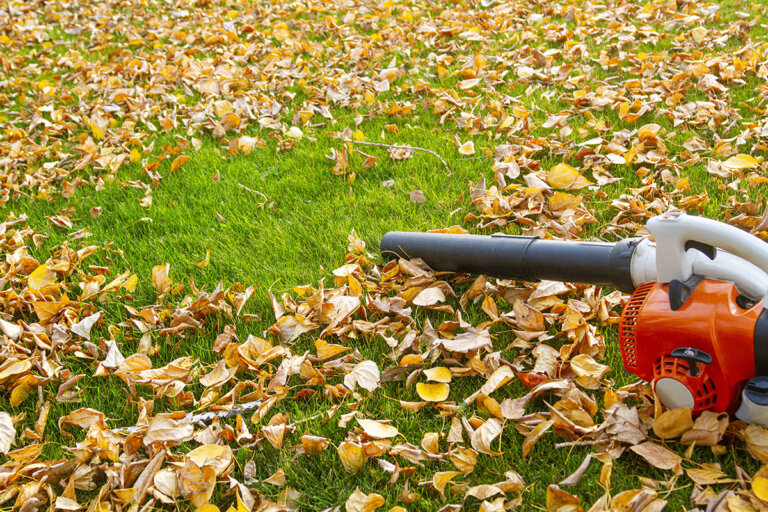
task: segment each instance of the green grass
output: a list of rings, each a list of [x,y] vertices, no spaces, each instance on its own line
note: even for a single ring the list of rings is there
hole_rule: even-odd
[[[139,163],[121,167],[117,180],[99,192],[85,185],[70,199],[35,200],[25,196],[8,202],[2,211],[28,214],[30,226],[51,236],[33,255],[43,262],[54,247],[67,240],[68,233],[53,226],[44,218],[72,206],[75,229],[87,228],[93,236],[72,245],[109,244],[87,262],[109,266],[113,275],[128,269],[140,276],[132,304],[147,305],[157,301],[150,274],[155,265],[170,263],[173,281],[212,290],[220,281],[256,286],[256,292],[244,311],[262,319],[247,323],[235,320],[238,336],[261,335],[274,321],[267,290],[278,296],[298,285],[334,281],[330,271],[343,263],[348,234],[354,228],[376,260],[380,238],[389,230],[421,231],[458,224],[475,229],[462,218],[473,210],[468,200],[468,182],[492,181],[491,160],[483,151],[503,142],[438,125],[438,117],[426,111],[407,118],[380,116],[359,125],[368,141],[409,144],[437,152],[446,159],[452,172],[448,173],[434,156],[419,151],[406,161],[392,162],[381,147],[354,146],[380,159],[374,168],[362,169],[362,156],[349,152],[355,181],[331,173],[330,148],[341,149],[345,145],[330,134],[354,126],[354,112],[335,109],[336,125],[306,132],[317,140],[301,139],[294,151],[280,152],[276,141],[257,131],[269,144],[248,156],[229,157],[226,147],[206,135],[201,150],[185,152],[192,160],[171,175],[169,159],[158,168],[163,181],[152,190],[153,205],[146,209],[139,204],[145,192],[123,185],[127,180],[148,180]],[[331,418],[315,416],[331,406],[320,392],[302,402],[283,400],[272,411],[290,413],[293,420],[308,419],[286,438],[286,445],[298,445],[303,432],[330,438],[331,448],[312,457],[263,444],[259,449],[237,451],[238,479],[247,461],[254,460],[259,481],[283,468],[289,485],[300,493],[299,505],[302,510],[319,510],[342,505],[355,488],[382,494],[388,500],[383,510],[396,505],[406,483],[419,497],[408,510],[436,510],[444,504],[436,493],[417,485],[437,472],[454,469],[449,462],[428,461],[409,479],[401,478],[392,486],[373,458],[355,476],[344,472],[334,449],[353,427],[337,428],[340,414],[350,412],[350,403],[343,404]],[[560,439],[549,432],[523,460],[520,436],[509,423],[496,447],[505,454],[500,457],[480,456],[473,475],[455,480],[473,485],[499,482],[506,470],[517,470],[527,482],[524,510],[544,509],[546,488],[574,472],[591,448],[553,448]],[[79,384],[84,396],[80,404],[54,404],[48,419],[46,456],[61,457],[85,434],[73,428],[74,440],[64,438],[55,427],[57,418],[83,406],[106,412],[112,426],[134,424],[138,411],[119,378],[91,378],[96,363],[67,358],[71,372],[87,374]],[[404,411],[396,400],[418,400],[417,394],[402,383],[389,383],[358,405],[371,418],[391,419],[403,435],[398,440],[418,444],[426,432],[447,432],[451,419],[425,408],[417,414]],[[208,321],[203,331],[170,344],[155,338],[161,349],[153,359],[155,368],[187,354],[209,365],[219,359],[210,351],[214,338],[230,320],[219,316]],[[702,213],[722,220],[728,212],[727,193],[707,173],[703,161],[682,172],[691,179],[692,192],[710,194]],[[612,494],[639,487],[637,476],[666,480],[670,474],[653,469],[629,452],[613,463]],[[706,447],[694,449],[696,462],[719,462],[731,477],[739,466],[752,475],[760,465],[742,450],[731,449],[720,459]],[[673,155],[682,151],[682,144],[693,134],[712,140],[712,131],[673,127],[669,120],[648,115],[625,128],[632,129],[654,121],[677,135],[666,142]],[[586,508],[604,493],[598,482],[600,464],[595,460],[574,490]],[[527,85],[514,84],[502,91],[554,114],[570,104],[538,97],[545,87],[526,95]],[[604,189],[611,200],[641,184],[635,166],[611,166],[610,171],[623,180]],[[614,328],[607,328],[609,376],[621,385],[635,381],[622,367]],[[659,491],[670,503],[668,510],[682,510],[690,505],[691,482],[682,477],[671,492]],[[385,367],[388,348],[380,338],[359,339],[354,348]],[[608,199],[589,199],[601,224],[589,228],[587,235],[600,236],[605,223],[617,213]],[[754,115],[740,107],[765,80],[751,75],[748,86],[734,90],[730,102],[743,116]],[[1,410],[28,414],[17,430],[33,425],[36,415],[32,399],[13,409],[6,396],[0,397]],[[469,377],[452,383],[451,398],[464,398],[480,387],[483,380]],[[128,319],[122,300],[112,299],[101,306],[112,324]],[[475,156],[459,156],[453,141],[454,134],[475,141]],[[721,25],[726,27],[736,10],[748,10],[747,3],[725,2]],[[521,396],[525,388],[517,381],[495,393],[496,399]],[[57,53],[77,40],[58,31],[50,33]],[[312,349],[314,338],[305,335],[290,349],[296,354]],[[545,169],[563,160],[563,156],[544,153],[536,156]],[[646,51],[674,51],[668,37],[655,45],[641,45]],[[255,488],[276,501],[281,489],[260,482]],[[594,70],[593,82],[618,74],[628,79],[632,73]],[[623,127],[616,111],[604,110],[598,118]],[[123,355],[135,352],[137,339],[121,338]],[[500,351],[513,339],[509,333],[500,333],[493,346]],[[484,319],[479,307],[470,307],[466,318],[476,323]],[[749,36],[764,43],[768,32],[761,24]],[[409,200],[411,190],[422,190],[427,200],[420,204]],[[165,398],[155,402],[155,412],[175,409]],[[764,192],[759,187],[749,191],[749,199],[763,202]],[[451,74],[437,85],[452,87],[461,79]],[[156,138],[156,149],[173,142],[171,134]],[[397,123],[401,133],[391,136],[383,126]],[[575,129],[585,126],[583,115],[569,121]],[[104,213],[94,220],[88,213],[94,207],[101,207]],[[94,340],[108,337],[104,328],[94,329]],[[558,47],[554,42],[536,41],[535,48]],[[460,503],[462,494],[448,494],[447,503]],[[393,92],[378,99],[404,99],[405,95]],[[204,268],[196,266],[210,251],[210,264]],[[691,90],[686,100],[703,99],[701,94]],[[546,116],[534,110],[534,118],[539,125]],[[139,387],[141,396],[151,397],[151,390]],[[673,442],[669,445],[681,454],[685,448]],[[261,196],[247,189],[257,190],[269,198],[266,206]],[[56,387],[50,384],[45,391],[55,397]],[[551,130],[538,129],[532,135],[547,135]],[[510,359],[519,354],[511,350],[502,354]],[[415,312],[419,321],[427,316],[423,310]],[[328,381],[338,383],[341,375],[331,375]],[[528,410],[541,410],[541,399]],[[189,388],[199,397],[202,386]],[[400,466],[412,465],[401,457]],[[300,91],[296,103],[306,98]],[[459,70],[457,62],[448,72]]]

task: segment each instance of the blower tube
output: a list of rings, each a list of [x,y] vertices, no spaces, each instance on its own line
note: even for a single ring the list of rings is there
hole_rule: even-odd
[[[527,281],[548,280],[610,286],[630,294],[635,288],[631,278],[630,265],[633,253],[640,239],[627,239],[616,243],[548,240],[532,237],[497,234],[490,236],[431,233],[389,232],[381,240],[381,254],[389,258],[400,257],[408,259],[421,258],[434,270],[477,274],[506,279],[517,279]]]

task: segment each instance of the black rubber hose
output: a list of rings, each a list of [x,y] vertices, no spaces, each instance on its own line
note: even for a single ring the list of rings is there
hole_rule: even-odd
[[[624,240],[617,243],[545,240],[534,237],[503,235],[484,236],[431,233],[389,232],[381,240],[381,252],[385,257],[422,258],[433,270],[479,274],[506,279],[518,279],[528,281],[549,280],[611,286],[627,293],[634,291],[630,270],[631,257],[637,244],[637,239]]]

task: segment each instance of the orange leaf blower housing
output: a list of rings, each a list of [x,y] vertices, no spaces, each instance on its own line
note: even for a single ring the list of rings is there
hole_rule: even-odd
[[[740,394],[746,382],[757,374],[756,367],[768,354],[768,315],[764,314],[763,301],[756,304],[744,299],[732,283],[703,279],[695,286],[679,309],[672,309],[668,284],[652,282],[639,286],[633,293],[622,314],[619,326],[619,340],[625,369],[643,379],[653,383],[657,396],[668,408],[689,407],[697,414],[705,410],[736,412]]]

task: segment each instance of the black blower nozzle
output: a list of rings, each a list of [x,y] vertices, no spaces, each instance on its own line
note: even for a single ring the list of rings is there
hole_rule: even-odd
[[[388,232],[381,241],[381,252],[385,257],[422,258],[433,270],[480,274],[507,279],[518,279],[528,281],[549,280],[611,286],[630,294],[635,288],[631,279],[630,268],[632,254],[637,244],[637,239],[628,239],[616,243],[548,240],[532,237],[497,234],[490,236],[432,233]]]

